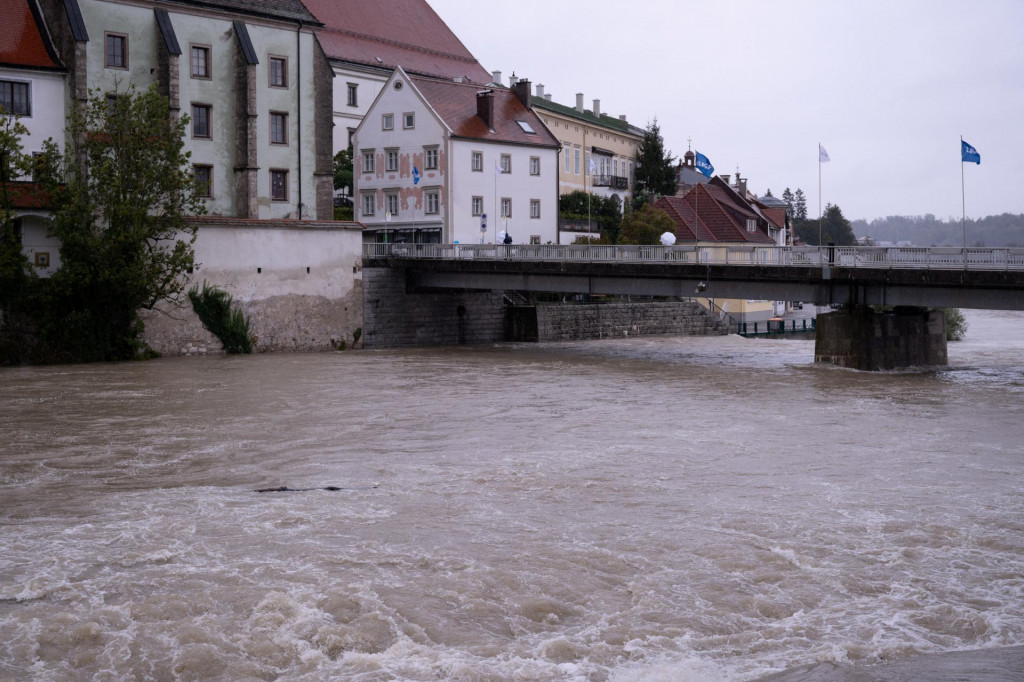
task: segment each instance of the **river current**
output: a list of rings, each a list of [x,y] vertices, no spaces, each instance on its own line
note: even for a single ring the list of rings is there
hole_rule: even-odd
[[[166,359],[137,363],[0,369],[0,679],[80,680],[695,680],[738,682],[815,661],[874,663],[930,653],[1024,645],[1024,313],[968,311],[968,339],[950,344],[948,368],[869,373],[813,365],[813,341],[703,337],[619,339],[580,343]]]

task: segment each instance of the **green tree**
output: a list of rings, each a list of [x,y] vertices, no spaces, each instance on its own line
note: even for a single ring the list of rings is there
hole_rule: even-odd
[[[832,204],[827,204],[820,223],[820,233],[821,243],[819,244],[819,220],[794,220],[794,229],[798,238],[806,244],[816,245],[824,245],[833,244],[839,246],[856,245],[856,240],[850,221],[844,217],[840,208]]]
[[[30,133],[14,114],[7,114],[0,106],[0,310],[8,310],[23,296],[30,270],[28,261],[23,252],[16,224],[16,216],[13,209],[12,182],[27,171],[29,158],[24,154],[21,139]]]
[[[668,232],[675,233],[676,225],[665,211],[655,208],[649,204],[645,204],[639,208],[629,213],[622,221],[619,232],[617,243],[622,244],[632,244],[653,245],[660,244],[660,238],[663,233]]]
[[[578,190],[559,196],[559,219],[583,221],[589,220],[598,224],[602,237],[609,243],[615,243],[622,218],[622,202],[617,196],[605,197]]]
[[[794,220],[807,220],[807,215],[806,198],[802,189],[798,188],[794,193],[793,216]]]
[[[347,189],[346,195],[351,199],[354,185],[354,173],[353,150],[351,146],[338,152],[334,157],[333,169],[334,173],[334,190]],[[354,208],[350,206],[334,206],[334,219],[350,221],[354,219]]]
[[[50,143],[47,147],[47,186],[54,207],[52,234],[60,240],[61,268],[48,280],[38,327],[44,361],[90,361],[134,358],[142,351],[140,309],[152,309],[163,301],[178,306],[184,300],[185,273],[193,267],[196,230],[185,218],[206,212],[183,142],[189,118],[172,119],[167,100],[152,88],[142,93],[133,89],[113,95],[96,90],[70,116],[63,155]]]
[[[674,164],[675,160],[671,153],[665,151],[660,129],[656,118],[646,129],[637,153],[634,190],[634,206],[638,207],[644,203],[647,195],[673,196],[676,192],[678,180]]]
[[[791,218],[795,217],[794,216],[794,203],[795,199],[792,191],[787,186],[782,195],[782,199],[787,203],[788,208],[788,212]]]

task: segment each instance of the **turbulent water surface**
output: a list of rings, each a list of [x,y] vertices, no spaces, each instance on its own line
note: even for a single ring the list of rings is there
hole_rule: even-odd
[[[741,681],[816,661],[871,663],[939,652],[1024,645],[1024,313],[968,311],[968,340],[950,345],[948,369],[865,374],[812,364],[813,342],[748,340],[737,337],[629,339],[583,343],[244,357],[172,358],[143,363],[2,369],[0,380],[0,679],[700,680]]]

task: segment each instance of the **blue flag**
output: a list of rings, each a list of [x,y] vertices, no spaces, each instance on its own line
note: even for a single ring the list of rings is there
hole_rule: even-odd
[[[962,162],[973,162],[980,165],[980,155],[974,147],[965,141],[961,139],[962,151]]]
[[[710,178],[714,172],[714,168],[708,158],[699,152],[696,152],[696,159],[695,163],[696,169],[707,177]]]

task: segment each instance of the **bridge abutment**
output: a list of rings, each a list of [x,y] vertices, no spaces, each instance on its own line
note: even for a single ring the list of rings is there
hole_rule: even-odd
[[[942,311],[908,306],[898,306],[889,312],[878,312],[868,307],[857,307],[817,316],[815,362],[826,363],[867,371],[885,370],[913,366],[944,365],[948,362],[944,316]]]

